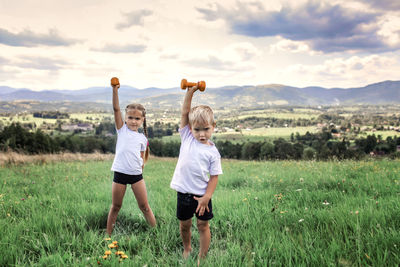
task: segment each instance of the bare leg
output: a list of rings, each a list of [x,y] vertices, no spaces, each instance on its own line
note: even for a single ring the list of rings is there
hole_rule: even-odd
[[[189,220],[181,221],[180,222],[180,232],[183,243],[184,248],[183,257],[185,259],[188,257],[192,250],[191,245],[191,231],[192,219],[187,219]]]
[[[199,232],[200,244],[200,248],[198,258],[199,256],[199,261],[205,258],[208,252],[209,247],[211,239],[211,235],[208,221],[201,220],[197,219],[197,227]]]
[[[108,215],[107,226],[107,232],[110,237],[114,227],[114,224],[115,226],[117,216],[122,206],[124,196],[126,189],[126,185],[120,184],[113,182],[112,185],[112,204]]]
[[[139,208],[142,212],[147,222],[151,227],[155,227],[156,225],[156,220],[154,215],[149,205],[147,197],[147,193],[145,183],[143,179],[138,182],[132,185],[131,187],[137,201]]]

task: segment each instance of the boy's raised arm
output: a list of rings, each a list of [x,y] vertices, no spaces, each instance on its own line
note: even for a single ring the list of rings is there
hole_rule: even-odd
[[[115,124],[117,129],[120,129],[123,125],[122,115],[121,112],[119,104],[118,90],[120,86],[121,85],[114,85],[112,86],[113,90],[113,95],[112,99],[114,114]]]
[[[187,88],[187,90],[182,107],[181,117],[180,128],[181,129],[188,125],[189,121],[188,115],[190,111],[191,107],[192,98],[195,91],[198,90],[197,86],[195,86]]]

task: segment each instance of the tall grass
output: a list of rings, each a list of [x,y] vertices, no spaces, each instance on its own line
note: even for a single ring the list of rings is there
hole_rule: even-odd
[[[224,174],[220,176],[218,187],[213,197],[213,206],[215,217],[211,221],[212,242],[205,266],[380,266],[398,266],[400,262],[400,162],[387,160],[377,161],[309,162],[284,161],[274,162],[252,162],[224,160],[223,165]],[[6,165],[0,168],[0,266],[97,266],[98,262],[104,266],[159,266],[196,265],[196,255],[198,251],[198,233],[193,226],[193,256],[186,261],[181,258],[182,249],[178,222],[175,217],[176,193],[168,187],[176,163],[176,159],[152,158],[146,166],[144,174],[150,203],[159,225],[153,229],[149,228],[139,210],[131,190],[127,191],[112,239],[119,242],[119,249],[124,251],[129,258],[119,263],[116,257],[105,260],[101,258],[110,241],[104,241],[107,216],[111,200],[111,161],[46,162],[39,164]]]
[[[112,154],[105,154],[97,152],[88,154],[82,153],[70,153],[48,154],[43,154],[31,155],[18,153],[10,151],[11,152],[0,153],[0,166],[19,165],[29,163],[38,164],[42,164],[54,162],[60,162],[60,161],[64,162],[69,161],[67,162],[76,161],[101,161],[113,159],[114,155]]]

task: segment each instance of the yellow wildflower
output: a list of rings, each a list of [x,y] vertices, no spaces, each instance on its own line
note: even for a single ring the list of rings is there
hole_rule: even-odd
[[[117,255],[124,255],[124,252],[122,251],[118,251],[114,253]]]
[[[105,255],[101,258],[106,259],[109,257],[106,255]]]
[[[112,239],[110,238],[104,238],[105,241],[110,241]]]
[[[128,258],[129,257],[125,254],[120,257],[124,259]]]
[[[114,248],[118,247],[114,244],[112,243],[107,246],[110,248]]]
[[[110,250],[106,250],[108,251],[105,251],[105,255],[111,255],[111,251]]]

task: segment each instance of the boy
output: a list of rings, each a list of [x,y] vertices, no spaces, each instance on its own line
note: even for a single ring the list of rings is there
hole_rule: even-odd
[[[177,191],[177,217],[180,221],[180,232],[184,248],[183,257],[187,258],[192,250],[191,245],[191,232],[192,218],[195,213],[197,220],[197,227],[199,232],[200,246],[198,257],[198,262],[207,255],[211,239],[211,235],[208,221],[213,218],[211,197],[218,183],[218,175],[222,174],[220,154],[214,144],[210,139],[216,125],[212,111],[210,107],[203,105],[190,108],[194,92],[199,89],[195,86],[187,89],[182,108],[180,127],[181,144],[178,162],[170,185],[171,188]]]

